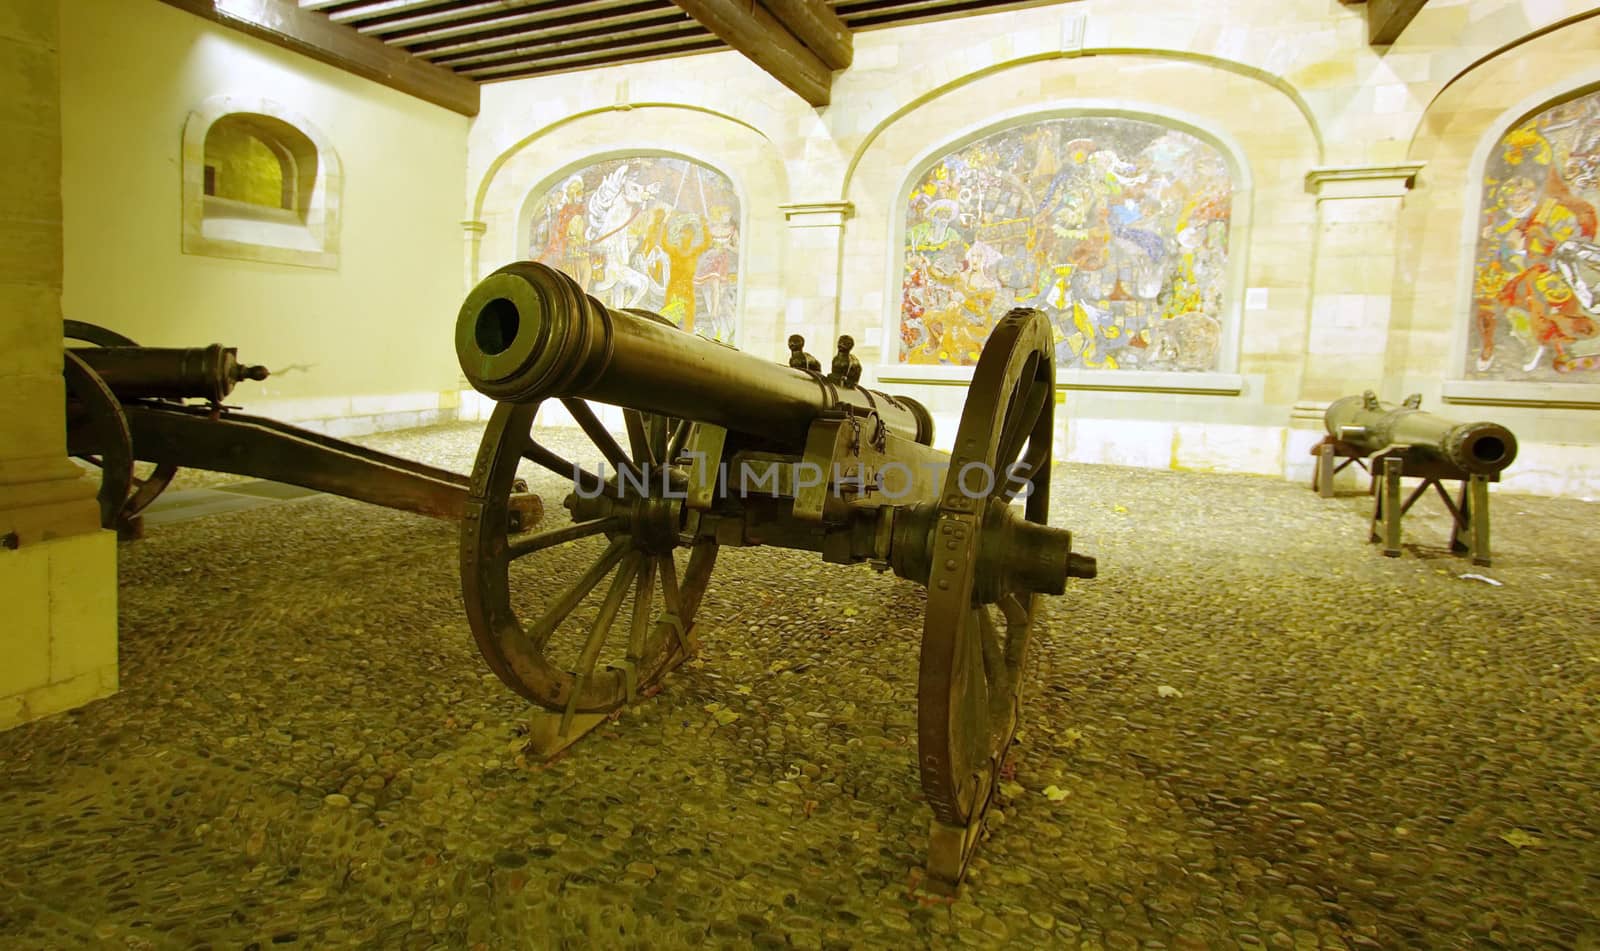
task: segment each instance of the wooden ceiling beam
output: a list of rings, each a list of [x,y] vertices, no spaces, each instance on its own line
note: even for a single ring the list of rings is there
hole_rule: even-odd
[[[728,45],[742,54],[815,107],[825,106],[829,103],[832,75],[827,63],[795,36],[767,9],[752,0],[675,0],[676,4]]]
[[[161,0],[170,5],[458,113],[473,117],[479,112],[480,92],[476,83],[329,20],[325,15],[300,8],[291,0]]]
[[[542,75],[573,72],[581,70],[633,62],[661,60],[726,48],[722,41],[714,37],[708,37],[702,40],[687,40],[680,46],[647,50],[628,48],[597,55],[573,58],[561,57],[530,64],[525,68],[510,69],[506,72],[480,77],[483,83],[506,81]]]
[[[692,29],[704,36],[709,35],[705,29],[682,12],[674,9],[669,15],[652,19],[636,20],[620,25],[585,26],[581,29],[550,32],[543,37],[479,49],[428,57],[431,61],[459,71],[468,66],[522,59],[527,60],[536,59],[548,50],[568,47],[585,41],[623,40],[660,34],[666,29]]]
[[[369,2],[336,10],[330,10],[327,15],[336,22],[357,25],[355,21],[395,15],[436,4],[437,0],[369,0]],[[301,7],[307,5],[302,0]]]
[[[452,36],[500,27],[522,24],[535,24],[553,17],[603,11],[627,5],[632,0],[547,0],[537,3],[523,2],[514,6],[499,2],[467,4],[392,18],[384,18],[360,22],[356,29],[365,35],[382,37],[386,42],[407,45],[428,38]]]
[[[670,3],[641,11],[636,8],[628,13],[609,13],[602,16],[567,16],[534,26],[508,27],[479,34],[406,46],[414,54],[430,62],[445,64],[480,53],[496,53],[554,37],[564,37],[580,30],[626,29],[656,22],[693,22],[693,18]]]
[[[700,24],[692,23],[685,27],[680,27],[649,36],[555,44],[544,51],[515,60],[462,68],[461,73],[480,79],[494,78],[529,67],[536,67],[561,63],[585,62],[603,56],[621,53],[652,53],[659,50],[669,50],[716,41]]]
[[[1426,0],[1369,0],[1366,4],[1369,33],[1369,44],[1374,45],[1391,45],[1426,4]]]
[[[540,34],[546,30],[583,24],[606,22],[623,22],[644,14],[679,9],[672,3],[657,3],[651,0],[600,10],[581,10],[561,16],[546,16],[528,21],[520,19],[474,22],[425,30],[401,37],[388,37],[384,42],[427,56],[442,51],[461,50],[512,37]]]
[[[853,59],[853,43],[850,30],[824,0],[757,0],[764,7],[813,52],[832,70],[848,69]]]

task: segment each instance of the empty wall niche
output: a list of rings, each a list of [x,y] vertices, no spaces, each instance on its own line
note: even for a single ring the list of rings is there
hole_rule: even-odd
[[[338,267],[340,164],[330,144],[308,120],[270,101],[229,96],[210,99],[190,115],[183,138],[184,182],[183,249],[186,253],[329,269]]]

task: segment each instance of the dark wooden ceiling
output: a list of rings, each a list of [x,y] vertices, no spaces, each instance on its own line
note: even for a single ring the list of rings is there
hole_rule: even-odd
[[[490,82],[731,48],[671,0],[299,0],[300,7],[476,82]],[[1052,0],[840,0],[826,4],[851,31],[1042,4]]]

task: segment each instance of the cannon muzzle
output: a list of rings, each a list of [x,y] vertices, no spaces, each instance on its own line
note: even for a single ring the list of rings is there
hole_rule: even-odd
[[[646,311],[612,309],[584,293],[574,280],[556,269],[524,260],[498,269],[478,284],[465,300],[456,325],[456,349],[463,373],[476,390],[499,401],[528,403],[550,398],[585,398],[655,414],[703,422],[793,446],[803,446],[810,425],[819,417],[844,412],[875,412],[891,432],[929,446],[933,438],[932,416],[916,401],[868,390],[817,371],[774,363],[676,328],[664,318]]]
[[[1417,409],[1420,397],[1412,397],[1400,406],[1379,401],[1371,390],[1360,396],[1345,397],[1331,404],[1325,414],[1325,425],[1330,435],[1367,453],[1377,452],[1393,446],[1408,446],[1438,457],[1468,473],[1486,475],[1498,474],[1513,462],[1517,453],[1517,439],[1505,426],[1491,422],[1460,423]]]

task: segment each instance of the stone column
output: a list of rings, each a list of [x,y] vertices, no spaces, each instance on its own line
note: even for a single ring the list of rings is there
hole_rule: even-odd
[[[460,222],[463,231],[464,245],[464,284],[463,293],[469,291],[479,279],[478,271],[482,242],[489,226],[485,221],[469,220]]]
[[[784,290],[787,298],[784,325],[773,345],[774,355],[786,355],[786,339],[790,334],[799,333],[805,337],[808,351],[818,358],[826,370],[834,353],[839,330],[839,288],[842,263],[844,222],[855,212],[853,204],[846,201],[780,204],[789,228],[784,271]],[[865,354],[858,354],[864,363],[868,362]]]
[[[461,222],[464,242],[463,276],[463,299],[477,281],[482,242],[489,226],[485,221],[467,220]],[[460,375],[457,382],[457,395],[456,418],[460,420],[478,420],[487,419],[493,408],[493,401],[474,391],[465,376]]]
[[[1316,243],[1310,297],[1310,313],[1299,395],[1291,414],[1285,464],[1287,478],[1309,480],[1314,462],[1309,449],[1323,437],[1322,414],[1328,404],[1341,396],[1382,387],[1395,276],[1399,213],[1405,196],[1421,167],[1420,162],[1395,165],[1316,168],[1306,175],[1306,188],[1317,197]]]
[[[56,0],[0,0],[0,49],[10,66],[0,73],[0,605],[4,605],[4,633],[0,635],[0,729],[65,710],[116,691],[116,533],[100,529],[96,485],[65,454],[61,295],[62,279],[61,141],[58,54],[60,9]]]

